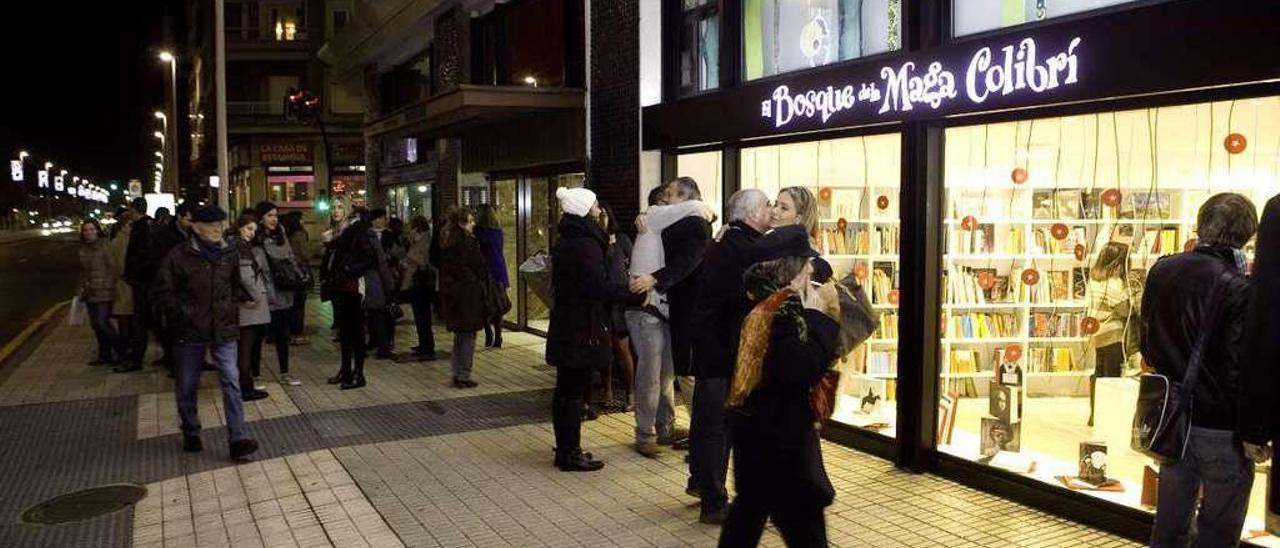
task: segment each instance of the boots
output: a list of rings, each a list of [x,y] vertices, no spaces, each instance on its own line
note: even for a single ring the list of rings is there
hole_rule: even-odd
[[[362,372],[354,374],[346,381],[341,384],[340,389],[343,390],[357,389],[366,386],[366,382],[365,377]]]
[[[601,469],[605,466],[602,461],[594,459],[590,453],[583,452],[580,448],[571,450],[564,451],[557,449],[555,453],[555,466],[562,471],[570,472],[577,471],[596,471]]]

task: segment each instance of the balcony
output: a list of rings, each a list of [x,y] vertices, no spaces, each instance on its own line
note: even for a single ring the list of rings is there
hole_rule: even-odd
[[[226,29],[228,60],[233,61],[278,61],[293,60],[304,61],[309,60],[313,52],[319,44],[311,39],[312,35],[304,28],[287,34],[281,29],[268,29],[264,27],[238,27]]]
[[[228,134],[249,133],[319,133],[318,125],[285,119],[283,113],[283,101],[227,101]],[[329,133],[358,131],[363,121],[363,114],[337,114],[329,113],[324,118]]]

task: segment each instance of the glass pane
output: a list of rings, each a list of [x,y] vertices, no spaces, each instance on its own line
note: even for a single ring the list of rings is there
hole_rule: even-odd
[[[1023,24],[1116,5],[1136,2],[1136,0],[959,0],[953,0],[953,32],[955,36],[960,36]]]
[[[495,208],[499,223],[504,235],[503,255],[508,268],[508,279],[512,281],[507,290],[508,297],[513,304],[518,303],[517,270],[521,262],[521,258],[517,257],[518,212],[517,195],[517,181],[512,179],[494,181],[494,192],[492,204]],[[507,321],[514,322],[518,321],[518,306],[514,306],[504,317]]]
[[[1280,191],[1274,155],[1280,143],[1280,100],[1265,98],[951,128],[946,133],[942,338],[940,355],[939,450],[1063,487],[1063,478],[1084,493],[1139,509],[1149,493],[1144,477],[1153,461],[1129,449],[1141,359],[1135,336],[1147,272],[1159,257],[1181,252],[1195,237],[1197,210],[1211,194],[1237,192],[1260,204]],[[1266,477],[1255,480],[1245,531],[1263,529]],[[1248,145],[1236,154],[1223,149],[1231,133],[1244,135]],[[1244,251],[1252,259],[1251,244]]]
[[[901,0],[744,0],[743,38],[745,78],[749,80],[900,49],[902,27]]]
[[[892,134],[741,149],[741,179],[743,188],[758,188],[775,200],[782,188],[799,185],[808,188],[817,201],[818,232],[813,235],[815,247],[832,266],[837,280],[852,276],[867,293],[879,318],[879,328],[867,342],[839,359],[836,367],[842,371],[834,420],[892,437],[896,435],[896,382],[897,376],[899,257],[899,225],[900,135]]]
[[[686,5],[686,11],[683,16],[683,26],[680,36],[680,55],[681,75],[680,88],[682,93],[692,93],[717,88],[719,83],[719,16],[717,6]]]
[[[558,223],[558,218],[553,219],[551,202],[555,201],[550,187],[551,181],[547,178],[532,178],[527,180],[531,201],[529,209],[530,213],[526,235],[526,250],[531,255],[541,251],[550,252],[550,236],[554,223]],[[549,303],[545,302],[533,292],[532,288],[526,286],[525,297],[528,327],[546,332],[549,326]]]
[[[713,234],[717,232],[723,221],[723,204],[722,159],[720,150],[704,153],[684,154],[677,157],[677,176],[693,178],[698,184],[699,190],[702,196],[702,201],[710,206],[717,215],[717,220],[712,225]]]

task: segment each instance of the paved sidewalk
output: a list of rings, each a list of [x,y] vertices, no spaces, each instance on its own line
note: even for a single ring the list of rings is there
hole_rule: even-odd
[[[608,463],[603,473],[567,474],[552,469],[549,402],[554,372],[542,362],[542,339],[523,333],[504,334],[506,348],[478,352],[475,369],[480,388],[465,391],[451,388],[448,361],[398,363],[370,360],[366,389],[343,392],[323,381],[337,369],[337,350],[322,327],[329,325],[328,307],[311,302],[312,346],[293,348],[292,373],[304,382],[299,388],[279,385],[273,348],[265,347],[263,369],[271,398],[246,404],[251,430],[263,445],[254,462],[237,466],[229,462],[215,376],[205,375],[199,396],[206,451],[195,455],[181,452],[171,383],[158,368],[123,376],[83,365],[92,354],[89,329],[53,322],[23,361],[0,370],[0,546],[97,547],[339,547],[714,546],[719,529],[697,523],[697,502],[684,494],[685,472],[681,453],[648,460],[631,451],[632,415],[615,413],[584,424],[584,445]],[[932,476],[903,473],[884,461],[827,443],[824,458],[839,495],[826,516],[833,546],[1134,546],[1128,542]],[[145,484],[149,494],[131,509],[64,525],[22,525],[19,514],[36,503],[73,490],[121,482]],[[399,327],[400,347],[411,346],[415,338],[409,325]],[[450,335],[439,331],[436,344],[449,349]],[[783,545],[771,531],[762,545]]]

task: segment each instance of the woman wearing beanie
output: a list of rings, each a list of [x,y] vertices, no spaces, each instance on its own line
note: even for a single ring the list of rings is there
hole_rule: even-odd
[[[617,303],[641,303],[642,296],[629,293],[626,281],[610,282],[607,276],[606,255],[609,240],[597,220],[600,212],[594,192],[584,188],[559,188],[556,194],[564,213],[558,225],[559,238],[552,253],[554,295],[546,346],[546,361],[558,369],[553,401],[553,419],[555,435],[555,465],[563,471],[592,471],[602,469],[603,463],[582,450],[580,440],[583,397],[593,372],[607,367],[612,357],[612,338],[608,306]]]
[[[268,397],[270,393],[256,388],[254,378],[260,375],[261,349],[266,330],[271,321],[270,303],[271,299],[270,272],[266,254],[257,237],[257,225],[253,215],[241,214],[230,237],[239,256],[239,276],[241,284],[252,298],[251,302],[242,302],[239,309],[239,333],[237,360],[241,396],[244,401],[254,401]]]
[[[289,351],[291,335],[290,329],[295,293],[302,285],[306,276],[304,269],[295,257],[279,217],[278,209],[273,203],[264,201],[257,204],[254,209],[259,224],[258,239],[270,266],[267,282],[270,286],[270,321],[269,334],[276,349],[277,361],[282,382],[293,387],[302,384],[289,374],[290,355]]]
[[[480,243],[474,234],[476,223],[475,215],[467,208],[460,208],[450,212],[445,233],[441,236],[440,287],[441,311],[446,327],[454,336],[451,360],[453,376],[452,383],[457,388],[473,388],[479,385],[471,378],[477,333],[483,328],[488,320],[484,308],[484,297],[489,274]]]

